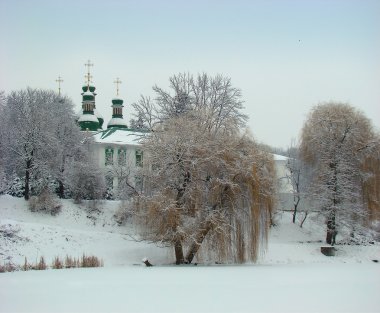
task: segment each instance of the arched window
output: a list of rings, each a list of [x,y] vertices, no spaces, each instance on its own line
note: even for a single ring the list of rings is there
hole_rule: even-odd
[[[118,152],[118,165],[125,166],[126,164],[126,149],[119,149]]]
[[[114,152],[112,148],[106,148],[105,151],[105,165],[113,165],[113,154]]]
[[[137,150],[135,154],[136,158],[136,166],[142,167],[143,165],[143,152],[138,150]]]

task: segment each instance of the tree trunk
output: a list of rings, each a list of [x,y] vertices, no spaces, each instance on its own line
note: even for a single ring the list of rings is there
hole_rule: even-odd
[[[185,258],[184,258],[182,242],[180,238],[175,238],[174,246],[175,250],[176,262],[177,265],[186,263],[185,262]],[[180,208],[182,204],[183,198],[187,184],[189,181],[190,177],[190,173],[186,171],[185,175],[184,180],[182,187],[178,188],[177,189],[177,195],[176,200],[177,208]],[[176,224],[173,228],[175,232],[177,225]],[[176,218],[177,222],[180,218],[177,216]],[[181,162],[182,165],[182,160],[179,159],[178,162]],[[178,210],[180,209],[177,209],[177,214],[178,216],[179,215]]]
[[[332,192],[333,190],[333,197],[332,202],[333,200],[333,208],[329,213],[328,219],[327,222],[327,228],[326,243],[332,245],[332,247],[335,243],[336,233],[336,213],[335,209],[338,205],[339,203],[339,199],[337,199],[338,185],[338,179],[337,162],[335,159],[334,161],[330,163],[330,167],[333,171],[333,176],[331,179],[331,184],[333,187]]]
[[[326,243],[332,245],[332,246],[335,245],[336,241],[336,234],[337,236],[335,217],[335,213],[334,211],[330,213],[329,218],[327,222],[327,228]]]
[[[60,180],[58,180],[58,185],[59,183],[58,190],[58,194],[59,198],[63,199],[64,197],[64,185],[62,181]]]
[[[59,186],[58,187],[58,194],[59,198],[63,199],[64,198],[64,194],[65,188],[63,183],[63,179],[62,179],[64,171],[65,157],[64,155],[63,158],[62,164],[60,170],[61,175],[59,176],[62,178],[58,179],[58,181]]]
[[[307,213],[306,211],[303,219],[300,225],[301,229],[302,228],[305,221],[308,215],[308,211]]]
[[[204,226],[205,227],[201,227],[201,228],[198,232],[193,243],[192,243],[186,256],[186,262],[190,264],[198,251],[204,239],[212,227],[212,223],[209,221],[207,221]]]
[[[29,200],[30,196],[29,186],[30,184],[30,171],[32,163],[32,162],[29,158],[26,163],[25,177],[24,190],[25,188],[24,194],[24,198],[25,200]]]
[[[296,219],[297,212],[298,208],[298,205],[300,201],[299,197],[297,195],[297,200],[296,202],[296,197],[294,197],[294,206],[293,217],[292,222],[295,223]]]
[[[185,262],[183,251],[183,248],[182,243],[180,239],[176,239],[174,247],[175,249],[176,265],[184,264]]]

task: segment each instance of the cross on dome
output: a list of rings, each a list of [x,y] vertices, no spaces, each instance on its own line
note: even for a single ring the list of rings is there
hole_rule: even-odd
[[[92,67],[95,65],[89,60],[88,59],[87,63],[83,64],[85,65],[86,68],[87,66],[87,75],[86,73],[85,77],[87,81],[87,82],[88,87],[91,81],[92,77],[90,74],[90,67]]]
[[[91,73],[88,73],[84,75],[86,81],[88,86],[90,85],[90,82],[92,82],[92,75],[89,74]]]
[[[57,82],[58,82],[58,87],[59,95],[61,95],[61,84],[63,81],[63,80],[59,75],[58,79],[54,80]]]
[[[116,96],[117,95],[118,97],[119,93],[119,84],[123,83],[121,82],[119,78],[115,78],[117,79],[113,82],[116,84],[117,92]]]

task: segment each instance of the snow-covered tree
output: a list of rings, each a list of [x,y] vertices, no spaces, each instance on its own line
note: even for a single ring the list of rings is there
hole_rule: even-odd
[[[369,119],[348,104],[332,102],[318,105],[312,110],[302,130],[300,150],[303,160],[312,170],[312,176],[311,187],[309,191],[316,209],[321,211],[325,215],[327,224],[327,230],[326,243],[334,245],[338,229],[345,226],[351,229],[352,236],[355,236],[356,229],[362,225],[368,212],[366,204],[363,200],[363,184],[367,179],[362,167],[367,157],[371,155],[375,144],[375,136]],[[372,170],[369,166],[366,170]]]
[[[145,130],[149,130],[149,126],[145,124],[144,120],[144,116],[142,112],[138,112],[136,117],[138,118],[134,119],[131,119],[130,122],[130,128],[131,128],[135,130],[143,131]]]
[[[173,247],[177,264],[192,262],[200,247],[215,251],[222,260],[227,261],[242,262],[256,259],[260,250],[261,244],[265,242],[270,222],[274,193],[274,170],[272,156],[261,151],[247,134],[241,135],[233,119],[229,123],[225,119],[222,125],[216,122],[217,132],[213,127],[207,132],[210,127],[208,116],[194,111],[169,119],[148,136],[143,144],[144,156],[144,166],[142,171],[145,193],[135,198],[135,217],[141,228],[143,237],[152,241],[166,244]]]
[[[133,169],[135,168],[133,164],[129,158],[124,155],[120,161],[120,154],[117,161],[111,166],[107,170],[106,176],[112,177],[112,178],[116,177],[118,181],[118,185],[116,190],[114,190],[113,194],[116,199],[126,200],[130,198],[139,194],[138,190],[136,188],[135,181],[136,171]]]
[[[371,147],[370,149],[371,153],[367,154],[362,164],[363,178],[363,196],[365,204],[368,208],[371,221],[380,221],[380,135],[376,133],[374,144],[370,143]]]
[[[66,172],[65,179],[65,183],[68,187],[74,200],[79,203],[82,200],[93,200],[102,199],[106,191],[105,179],[104,172],[94,163],[92,159],[84,157],[83,159],[79,160],[73,160],[69,163],[68,168]]]
[[[56,122],[59,127],[54,128],[54,135],[56,139],[56,144],[54,156],[54,160],[51,173],[58,185],[57,192],[60,198],[65,198],[65,185],[64,183],[67,170],[68,162],[74,158],[78,159],[78,155],[83,154],[83,145],[85,134],[81,131],[76,122],[73,108],[73,104],[71,100],[66,98],[59,98],[58,103],[63,105],[58,105],[56,109]]]
[[[4,113],[3,113],[6,102],[6,98],[5,93],[4,91],[0,91],[0,194],[4,193],[6,191],[7,187],[5,170],[4,165],[4,143],[3,132],[2,130],[4,126]]]
[[[301,205],[305,202],[308,185],[309,177],[308,168],[300,157],[299,148],[293,141],[291,146],[288,150],[287,156],[288,158],[286,166],[288,170],[287,178],[290,183],[292,187],[293,205],[293,211],[292,222],[295,223],[297,215],[299,212]],[[304,215],[300,224],[301,228],[308,215],[308,209],[304,204],[303,209]]]
[[[3,110],[1,132],[3,155],[5,170],[8,175],[15,173],[24,181],[24,198],[29,200],[30,192],[38,194],[38,192],[55,180],[62,182],[62,175],[66,158],[80,142],[80,134],[79,127],[75,125],[72,102],[68,99],[60,96],[52,91],[28,88],[28,89],[11,92],[8,96],[6,104]]]
[[[224,126],[227,121],[232,121],[239,126],[244,126],[248,117],[242,113],[243,105],[241,93],[239,89],[232,86],[231,79],[220,75],[213,77],[206,74],[198,74],[195,78],[193,75],[180,73],[169,78],[169,91],[157,86],[152,87],[155,94],[155,102],[148,97],[142,96],[139,102],[132,104],[136,112],[136,117],[143,119],[143,124],[153,130],[155,125],[171,118],[180,116],[189,112],[201,112],[204,116],[204,125],[216,130]]]

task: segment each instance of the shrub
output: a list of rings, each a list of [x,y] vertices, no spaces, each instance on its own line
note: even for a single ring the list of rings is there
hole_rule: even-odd
[[[23,264],[22,269],[23,271],[27,271],[33,268],[33,265],[29,264],[26,257],[25,256],[24,265]]]
[[[61,204],[56,200],[47,187],[43,188],[39,196],[34,196],[30,198],[29,203],[29,208],[32,212],[36,212],[41,211],[47,213],[49,213],[54,216],[58,214],[61,210]]]
[[[16,266],[10,262],[8,262],[3,265],[0,264],[0,273],[11,272],[15,271],[17,270],[17,266]]]
[[[122,204],[118,209],[114,215],[114,217],[119,226],[121,225],[125,225],[128,219],[129,219],[132,217],[132,213],[131,211],[126,205]]]
[[[81,267],[85,268],[96,267],[104,267],[104,261],[95,256],[86,256],[84,253],[83,256],[77,259],[67,255],[64,262],[57,256],[53,259],[51,267],[53,269],[75,268],[79,268]],[[48,267],[43,256],[41,256],[39,262],[34,264],[28,263],[26,256],[23,266],[17,266],[9,262],[2,265],[0,263],[0,273],[16,271],[17,270],[29,271],[30,270],[44,270],[48,269]]]
[[[79,263],[77,259],[75,258],[70,257],[72,256],[66,256],[65,261],[65,268],[74,268],[78,267]]]
[[[80,263],[80,267],[104,267],[103,260],[99,260],[96,256],[86,256],[84,253],[83,255]]]
[[[40,259],[40,261],[33,266],[32,269],[37,270],[46,270],[47,268],[47,266],[45,260],[43,256],[41,256]]]
[[[9,240],[14,241],[18,240],[20,238],[17,234],[20,230],[21,229],[19,225],[6,224],[2,224],[1,226],[0,224],[0,236],[4,238]]]
[[[56,257],[55,257],[52,263],[52,266],[50,266],[54,269],[60,269],[64,268],[63,262],[61,260],[58,256]]]

